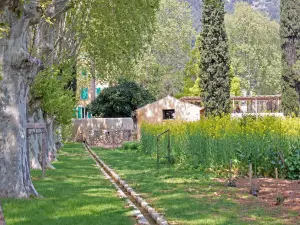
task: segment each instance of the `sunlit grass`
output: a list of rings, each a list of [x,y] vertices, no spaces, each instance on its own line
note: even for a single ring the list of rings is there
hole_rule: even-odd
[[[166,216],[167,220],[174,224],[194,225],[207,224],[223,224],[289,224],[288,220],[286,220],[284,212],[278,208],[278,211],[273,211],[262,206],[256,198],[233,188],[226,187],[198,170],[169,167],[165,164],[160,165],[161,169],[156,171],[156,159],[134,151],[118,149],[119,150],[105,150],[94,147],[94,151],[139,193],[154,207]],[[288,215],[289,219],[296,219],[297,215]],[[248,204],[241,204],[240,201],[246,201]],[[295,222],[290,222],[291,225]]]
[[[60,152],[62,155],[54,165],[56,169],[51,171],[47,170],[45,179],[40,179],[41,171],[33,171],[32,176],[36,189],[44,198],[21,199],[17,200],[7,199],[2,200],[7,225],[92,225],[96,224],[103,225],[125,225],[134,224],[134,220],[131,218],[129,210],[125,208],[125,203],[118,198],[115,190],[103,176],[95,165],[93,160],[89,158],[81,144],[67,144]]]

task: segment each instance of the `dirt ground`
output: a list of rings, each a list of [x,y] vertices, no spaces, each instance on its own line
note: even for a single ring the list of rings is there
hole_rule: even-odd
[[[272,208],[278,207],[277,196],[284,201],[280,204],[284,209],[292,211],[297,212],[300,217],[300,180],[293,181],[289,180],[278,179],[278,185],[276,179],[270,178],[252,178],[252,189],[257,189],[257,195],[258,199],[268,207]],[[239,190],[250,195],[250,183],[249,178],[234,178],[234,182],[236,186]],[[229,182],[222,179],[218,179],[218,181],[224,183]]]
[[[264,202],[271,207],[273,206],[275,207],[278,205],[277,200],[277,194],[280,199],[284,199],[282,204],[286,208],[290,210],[298,212],[300,216],[300,180],[293,181],[287,180],[279,179],[277,184],[276,180],[271,178],[259,178],[251,180],[253,181],[252,187],[258,189],[258,198]],[[245,190],[245,192],[250,192],[249,178],[240,178],[236,180],[236,186],[237,188]]]
[[[300,180],[295,180],[295,181],[279,179],[277,184],[276,179],[270,178],[260,178],[252,179],[252,189],[257,189],[257,201],[253,201],[253,198],[247,199],[240,197],[242,193],[248,193],[250,197],[250,184],[249,178],[234,178],[234,182],[238,190],[237,193],[241,193],[235,196],[235,198],[239,203],[243,205],[252,206],[258,203],[261,206],[268,210],[278,212],[278,217],[286,218],[286,224],[300,224]],[[216,179],[217,181],[222,183],[228,185],[228,179]],[[278,206],[277,199],[277,195],[284,201]],[[289,212],[291,212],[297,217],[289,217]]]

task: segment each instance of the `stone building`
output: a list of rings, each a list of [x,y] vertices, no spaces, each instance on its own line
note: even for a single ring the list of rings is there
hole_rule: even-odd
[[[192,104],[183,102],[171,96],[167,96],[167,97],[147,105],[143,107],[136,110],[135,113],[136,120],[138,127],[142,122],[151,123],[159,123],[170,120],[193,121],[200,120],[201,111],[204,108]]]
[[[86,109],[87,105],[91,103],[101,92],[103,89],[109,87],[109,83],[104,83],[99,80],[94,79],[86,77],[87,78],[82,78],[88,80],[85,82],[81,82],[85,85],[81,85],[78,90],[78,95],[77,93],[79,100],[77,106],[75,110],[76,112],[76,116],[74,116],[78,119],[87,118],[91,118],[92,116]],[[87,75],[82,75],[85,76]]]

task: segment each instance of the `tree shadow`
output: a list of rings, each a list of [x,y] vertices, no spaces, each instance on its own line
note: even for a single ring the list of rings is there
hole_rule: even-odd
[[[60,156],[59,161],[55,163],[56,169],[47,171],[46,178],[40,180],[40,171],[32,171],[32,175],[34,182],[36,188],[42,197],[26,199],[2,199],[5,216],[7,225],[23,224],[38,225],[51,225],[100,224],[132,225],[135,221],[131,218],[129,209],[125,208],[125,203],[118,198],[115,190],[107,179],[100,173],[93,160],[87,156]],[[68,153],[72,152],[81,153],[85,150],[82,145],[68,145],[64,147],[62,151]]]
[[[161,166],[159,172],[156,168],[156,163],[155,158],[143,155],[138,152],[127,150],[111,150],[109,151],[96,148],[94,150],[104,162],[117,172],[136,191],[152,206],[162,213],[166,215],[167,220],[175,224],[257,224],[289,224],[289,222],[281,218],[277,213],[268,211],[255,200],[257,199],[253,199],[246,193],[241,193],[236,189],[224,186],[224,184],[217,182],[198,170],[192,169],[184,169],[181,167],[168,166],[167,164]],[[243,205],[238,202],[236,198],[249,198],[252,205],[248,206]]]

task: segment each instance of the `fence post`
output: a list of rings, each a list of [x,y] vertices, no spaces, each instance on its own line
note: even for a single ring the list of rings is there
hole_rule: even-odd
[[[42,129],[42,178],[46,177],[45,176],[45,164],[46,150],[45,152],[46,142],[45,144],[46,140],[46,136],[45,138],[46,133],[46,129]]]
[[[230,187],[232,184],[232,160],[230,160],[230,164],[229,173],[229,177]]]
[[[27,154],[28,168],[30,171],[30,149],[29,140],[30,134],[29,133],[29,129],[26,128],[26,142]]]
[[[252,193],[252,163],[250,163],[249,168],[249,181],[250,189],[250,193]]]
[[[279,194],[278,181],[278,170],[279,169],[275,168],[275,172],[276,182],[276,196],[278,199]]]
[[[157,157],[157,170],[159,170],[159,151],[158,147],[159,137],[157,137],[156,143]]]
[[[170,130],[168,133],[168,159],[169,165],[171,162],[171,153],[170,140]]]
[[[168,160],[170,164],[170,131],[169,129],[161,133],[156,136],[156,143],[157,159],[157,169],[159,169],[159,158],[160,160],[159,151],[158,145],[159,139],[160,137],[165,134],[168,133]]]

